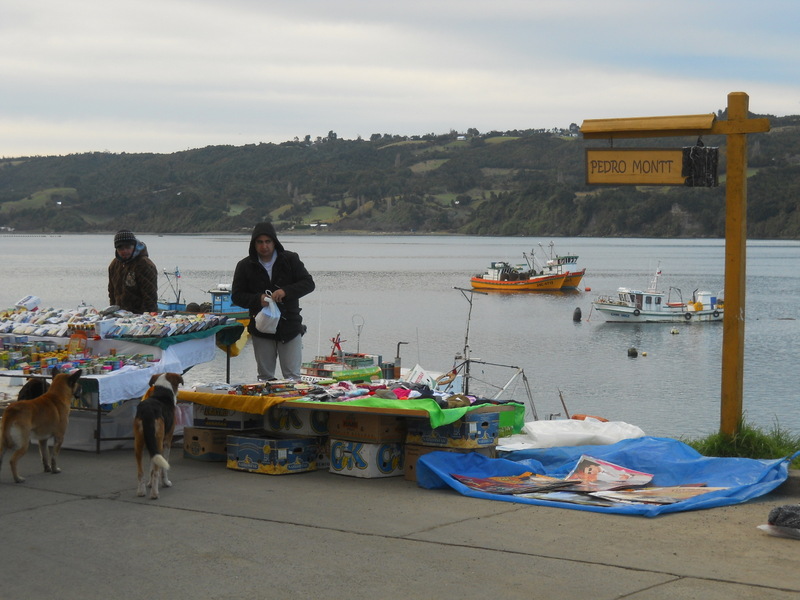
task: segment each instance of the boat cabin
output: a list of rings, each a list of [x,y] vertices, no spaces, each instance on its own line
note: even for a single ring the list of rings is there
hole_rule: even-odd
[[[219,283],[216,289],[209,290],[211,297],[211,312],[218,313],[230,313],[246,310],[234,304],[231,298],[231,284],[225,284]]]
[[[658,311],[662,309],[664,298],[664,294],[659,292],[645,292],[637,290],[632,290],[625,288],[619,288],[618,292],[620,302],[631,305],[641,310],[652,311]]]
[[[505,261],[493,261],[483,275],[476,276],[486,280],[495,281],[516,281],[522,279],[526,279],[528,276],[526,265],[512,265]]]

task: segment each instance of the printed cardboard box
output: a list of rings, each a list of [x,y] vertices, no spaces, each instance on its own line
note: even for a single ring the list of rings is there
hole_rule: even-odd
[[[272,406],[264,416],[264,430],[286,434],[308,436],[328,436],[328,422],[329,416],[327,411],[313,410],[306,408],[286,408],[279,406]]]
[[[370,413],[354,413],[331,411],[328,420],[328,430],[331,438],[374,443],[383,442],[402,442],[406,434],[406,423],[404,418],[396,416]]]
[[[337,439],[330,439],[330,472],[348,476],[364,478],[379,478],[403,475],[403,444],[398,442],[371,443]]]
[[[408,444],[455,448],[476,448],[497,446],[499,434],[499,412],[488,407],[468,412],[460,419],[452,423],[435,428],[431,427],[430,422],[426,419],[409,419],[406,440]]]
[[[272,475],[279,475],[312,471],[317,469],[318,438],[302,437],[279,438],[270,433],[262,432],[243,432],[238,435],[227,435],[227,467],[235,470]]]
[[[472,449],[425,446],[419,445],[406,444],[404,454],[404,479],[411,481],[416,481],[417,463],[420,457],[431,452],[440,451],[463,453],[475,452],[491,458],[497,458],[496,446]]]
[[[331,461],[330,460],[330,455],[331,445],[328,437],[318,437],[317,458],[316,457],[317,466],[317,470],[329,470]]]
[[[263,429],[264,415],[258,414],[246,413],[239,411],[208,406],[195,403],[194,410],[193,426],[197,427],[236,430]]]
[[[227,458],[226,444],[229,431],[219,429],[205,428],[187,427],[184,429],[183,452],[184,457],[196,460],[212,462],[225,462]]]

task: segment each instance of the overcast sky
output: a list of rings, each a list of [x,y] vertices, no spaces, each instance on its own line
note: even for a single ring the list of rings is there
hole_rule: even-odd
[[[396,0],[2,0],[0,7],[0,157],[79,153],[93,151],[166,153],[219,144],[241,145],[337,134],[339,138],[369,138],[373,133],[414,134],[564,127],[585,119],[710,113],[726,107],[728,92],[747,92],[752,112],[780,116],[800,114],[800,3],[796,0]]]

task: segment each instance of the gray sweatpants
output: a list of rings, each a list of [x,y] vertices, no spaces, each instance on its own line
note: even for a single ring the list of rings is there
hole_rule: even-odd
[[[257,375],[259,380],[264,381],[275,378],[276,366],[276,361],[279,360],[283,379],[299,380],[301,376],[302,350],[302,336],[297,334],[296,338],[284,343],[275,339],[264,338],[255,336],[251,336],[257,367]]]

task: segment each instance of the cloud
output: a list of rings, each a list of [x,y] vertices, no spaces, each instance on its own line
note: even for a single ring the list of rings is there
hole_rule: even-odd
[[[347,139],[376,133],[419,134],[467,129],[492,130],[563,127],[591,118],[712,112],[725,107],[728,92],[745,91],[751,96],[751,111],[776,115],[797,114],[800,95],[799,38],[791,28],[800,10],[793,1],[767,0],[754,10],[751,2],[729,1],[651,3],[631,0],[542,2],[519,0],[379,3],[360,0],[285,2],[254,0],[133,0],[13,1],[0,7],[0,92],[3,98],[0,156],[59,154],[97,150],[117,152],[169,152],[208,145],[276,142],[334,132]]]

